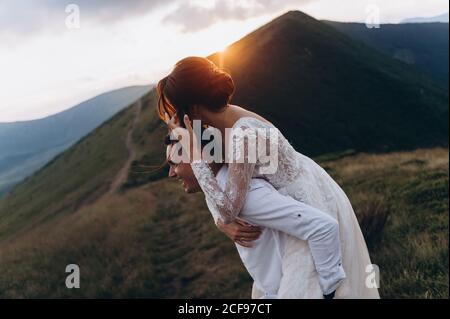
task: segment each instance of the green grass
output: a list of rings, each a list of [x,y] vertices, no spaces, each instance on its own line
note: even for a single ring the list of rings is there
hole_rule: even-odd
[[[130,189],[119,194],[105,196],[71,214],[66,214],[50,220],[10,240],[0,241],[0,297],[111,298],[250,298],[251,281],[240,261],[233,244],[216,229],[201,194],[186,195],[177,182],[164,179]],[[448,149],[430,149],[411,152],[372,155],[368,154],[355,154],[322,163],[343,187],[351,199],[366,238],[373,262],[379,265],[381,273],[381,295],[385,298],[448,298]],[[65,289],[65,266],[70,263],[79,264],[81,271],[81,289]]]
[[[14,195],[0,201],[0,297],[37,297],[41,298],[52,297],[110,298],[129,297],[190,297],[194,298],[219,297],[250,297],[251,281],[240,261],[234,246],[216,230],[201,194],[186,196],[177,184],[166,180],[156,181],[167,174],[163,168],[150,173],[136,173],[133,168],[121,192],[111,195],[105,193],[112,179],[126,160],[125,137],[132,121],[133,114],[132,109],[127,109],[41,170],[14,190]],[[157,166],[163,163],[164,155],[162,142],[165,131],[150,105],[154,102],[154,95],[144,96],[141,116],[132,136],[138,165],[145,164]],[[83,287],[78,290],[69,290],[64,286],[65,266],[73,262],[80,266]],[[107,164],[103,159],[106,153],[111,157]],[[55,181],[61,182],[60,187],[54,187]]]
[[[55,158],[40,170],[15,187],[6,199],[0,201],[0,239],[34,228],[40,223],[55,216],[69,213],[74,211],[83,204],[92,202],[107,190],[112,179],[126,159],[127,153],[124,143],[126,133],[130,126],[133,113],[131,108],[127,108],[119,113],[103,125],[81,140],[75,145]]]
[[[164,136],[167,134],[167,129],[156,115],[154,106],[157,102],[155,94],[147,94],[142,100],[142,108],[141,115],[133,134],[133,141],[136,152],[136,158],[133,162],[126,183],[122,186],[125,189],[145,184],[162,178],[166,176],[168,171],[165,165],[165,153],[163,145]]]
[[[132,298],[148,297],[167,298],[181,297],[196,298],[225,297],[250,297],[251,282],[240,262],[234,247],[218,233],[200,195],[188,196],[180,191],[178,183],[160,181],[119,195],[102,197],[97,203],[83,208],[76,213],[51,222],[23,236],[20,240],[1,244],[0,253],[1,260],[0,297],[36,297],[119,298],[123,297]],[[70,263],[79,264],[81,276],[81,288],[70,290],[64,287],[65,266]],[[173,201],[162,200],[173,197]]]
[[[373,155],[361,154],[326,163],[326,167],[337,179],[347,193],[353,205],[367,242],[373,263],[380,266],[381,287],[380,292],[383,298],[448,298],[448,273],[449,265],[448,246],[449,226],[448,203],[448,149],[431,149],[411,152]]]
[[[216,229],[201,194],[186,195],[177,183],[163,178],[166,171],[162,169],[147,173],[145,165],[156,166],[164,161],[162,139],[166,131],[158,122],[151,106],[155,98],[150,94],[143,98],[142,114],[132,137],[137,156],[135,163],[121,192],[105,195],[109,184],[126,160],[125,137],[133,119],[133,108],[128,108],[50,163],[43,169],[16,187],[12,195],[0,201],[0,297],[25,298],[29,297],[82,298],[139,298],[143,297],[166,298],[249,298],[251,290],[251,280],[240,261],[233,243]],[[316,159],[337,181],[347,193],[353,205],[367,242],[373,263],[379,265],[381,273],[381,296],[385,298],[448,298],[448,149],[437,148],[382,154],[358,153],[352,150],[322,155]],[[79,264],[81,272],[81,289],[65,289],[65,266],[71,263]]]

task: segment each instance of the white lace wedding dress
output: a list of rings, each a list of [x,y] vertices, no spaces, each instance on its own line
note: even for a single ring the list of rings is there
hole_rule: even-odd
[[[244,137],[261,129],[275,129],[278,136],[276,140],[270,139],[269,143],[274,143],[277,150],[278,169],[272,174],[264,174],[263,164],[257,157],[256,162],[252,163],[247,156],[236,151],[235,156],[244,158],[243,163],[229,163],[229,170],[227,183],[224,192],[219,186],[215,177],[207,163],[203,161],[194,161],[191,165],[202,189],[209,202],[215,204],[222,220],[230,223],[239,213],[245,200],[249,182],[254,177],[263,178],[270,182],[279,192],[328,213],[338,221],[340,230],[342,261],[347,277],[340,285],[336,292],[336,298],[379,298],[378,289],[366,284],[366,279],[370,273],[366,272],[371,263],[366,244],[349,199],[337,183],[316,163],[311,159],[297,152],[277,129],[268,123],[253,117],[241,117],[233,126],[233,132],[239,129],[246,134],[235,134],[238,143],[242,142],[247,152],[249,138],[244,141]],[[277,298],[322,298],[322,293],[310,250],[306,242],[288,235],[283,258],[283,276]],[[252,297],[256,298],[260,292],[253,286]]]

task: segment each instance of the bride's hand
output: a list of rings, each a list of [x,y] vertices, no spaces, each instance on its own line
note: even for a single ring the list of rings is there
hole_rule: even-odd
[[[167,126],[169,131],[171,131],[181,126],[179,124],[179,118],[178,120],[177,114],[173,114],[175,115],[171,118],[168,114],[169,113],[164,113],[164,122],[165,122]]]
[[[260,227],[251,225],[239,218],[236,218],[233,222],[229,224],[224,224],[219,218],[217,225],[218,228],[228,237],[233,241],[238,244],[244,247],[253,247],[251,242],[259,238],[260,234],[261,236],[262,228]]]

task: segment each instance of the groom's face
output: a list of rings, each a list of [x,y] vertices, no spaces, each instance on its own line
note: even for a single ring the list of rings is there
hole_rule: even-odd
[[[188,193],[195,193],[201,191],[199,184],[192,170],[190,163],[175,163],[171,160],[172,154],[175,150],[175,149],[172,145],[168,145],[166,151],[166,157],[169,164],[169,178],[177,178],[181,182],[185,192]]]

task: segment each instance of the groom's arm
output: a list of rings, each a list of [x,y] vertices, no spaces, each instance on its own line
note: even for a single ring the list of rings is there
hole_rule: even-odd
[[[216,207],[205,197],[208,208],[211,214],[218,229],[234,242],[244,247],[252,247],[251,242],[259,238],[262,232],[262,228],[258,226],[251,225],[242,219],[237,217],[232,223],[226,224],[221,221],[220,214],[216,211]]]
[[[253,247],[253,244],[251,242],[259,238],[261,234],[262,230],[259,226],[254,226],[249,224],[240,218],[236,218],[235,221],[229,224],[225,224],[219,219],[217,223],[217,227],[228,237],[233,241],[238,244],[244,247]]]
[[[217,211],[217,207],[205,196],[206,203],[214,219],[216,225],[220,231],[221,231],[229,238],[234,242],[244,247],[252,247],[251,242],[259,238],[262,232],[262,228],[258,226],[252,225],[248,223],[242,218],[236,217],[234,221],[228,224],[222,222],[220,213]],[[223,166],[215,175],[220,187],[224,189],[228,174],[228,166]]]

